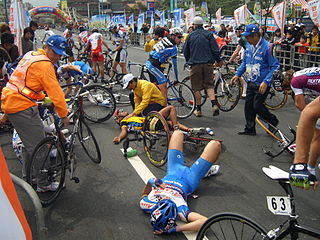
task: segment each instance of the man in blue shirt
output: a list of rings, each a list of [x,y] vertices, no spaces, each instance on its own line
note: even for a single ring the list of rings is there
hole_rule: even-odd
[[[278,120],[275,115],[271,114],[264,104],[266,98],[269,92],[272,81],[273,72],[279,69],[279,62],[272,54],[272,50],[269,42],[262,38],[258,27],[252,23],[246,26],[245,32],[241,35],[246,37],[247,41],[246,49],[244,54],[243,61],[236,74],[231,80],[232,84],[243,75],[247,83],[247,90],[245,102],[245,113],[246,123],[244,131],[237,133],[240,135],[256,135],[255,124],[255,118],[257,113],[262,118],[270,123],[274,126],[278,126]]]
[[[194,113],[195,116],[200,117],[202,116],[201,109],[201,95],[200,91],[206,90],[209,97],[211,101],[213,110],[213,116],[219,115],[219,110],[216,104],[216,97],[214,92],[213,77],[213,73],[214,67],[213,65],[216,61],[221,67],[222,63],[220,59],[219,49],[217,45],[216,41],[211,31],[204,30],[203,25],[203,21],[201,17],[195,17],[193,21],[194,31],[190,33],[187,39],[185,44],[183,53],[187,62],[191,67],[191,71],[190,75],[191,81],[191,86],[195,94],[196,100],[197,109]]]

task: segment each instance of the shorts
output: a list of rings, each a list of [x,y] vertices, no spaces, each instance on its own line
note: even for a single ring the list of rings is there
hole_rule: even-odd
[[[151,82],[155,82],[159,85],[161,84],[165,84],[167,82],[167,78],[165,76],[163,72],[163,69],[160,69],[155,66],[149,61],[146,62],[146,67],[149,73],[150,74],[154,76],[155,77],[150,77]]]
[[[191,167],[184,166],[184,157],[182,152],[178,150],[174,149],[169,149],[168,154],[168,164],[167,173],[163,180],[166,180],[180,182],[182,186],[181,185],[182,190],[186,195],[190,194],[196,190],[202,179],[208,171],[213,164],[209,162],[200,157],[195,161]]]
[[[214,87],[214,83],[213,82],[214,76],[213,72],[214,68],[212,63],[206,63],[204,64],[197,64],[192,66],[190,75],[191,81],[191,86],[194,91],[200,91],[204,89],[209,89]]]
[[[99,53],[91,53],[91,61],[94,62],[103,62],[104,60],[104,56],[102,52],[97,52]]]
[[[114,62],[122,63],[126,63],[127,61],[127,51],[124,49],[119,50],[121,51],[117,51],[116,55],[114,60],[116,61]]]

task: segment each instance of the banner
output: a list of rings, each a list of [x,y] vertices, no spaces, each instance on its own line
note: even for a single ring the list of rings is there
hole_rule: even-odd
[[[134,22],[134,14],[131,14],[128,20],[128,25],[131,25],[133,28]]]
[[[155,2],[152,0],[148,0],[147,3],[147,7],[148,11],[150,11],[154,12],[155,10]]]
[[[124,28],[126,25],[126,15],[124,14],[122,15],[120,15],[119,18],[119,24],[121,24]]]
[[[200,16],[206,17],[208,13],[208,9],[207,2],[202,2],[201,5],[201,10],[200,8],[201,13]]]
[[[180,27],[181,19],[181,9],[179,8],[180,9],[175,9],[173,13],[174,13],[174,26],[176,27]]]
[[[320,25],[320,13],[319,15],[320,7],[320,0],[313,0],[308,2],[309,7],[308,8],[310,17],[314,24],[319,27]]]
[[[284,30],[285,17],[286,5],[286,1],[284,0],[284,1],[276,5],[271,11],[273,17],[275,21],[275,23],[281,31],[283,34]]]
[[[253,10],[253,14],[256,15],[260,15],[261,7],[261,6],[259,2],[255,2]]]
[[[170,10],[171,12],[175,10],[174,9],[178,8],[177,7],[177,0],[170,0]]]
[[[19,54],[22,54],[22,47],[21,38],[23,34],[24,28],[27,27],[27,18],[25,10],[21,1],[19,0],[13,0],[11,3],[10,7],[9,22],[9,26],[12,34],[14,34],[15,38],[15,44],[18,46]]]
[[[140,13],[138,17],[137,24],[138,29],[137,30],[138,33],[141,33],[141,30],[143,23],[144,25],[145,19],[144,13]]]
[[[185,22],[188,29],[192,24],[193,20],[195,16],[195,9],[193,8],[191,8],[187,10],[184,12],[185,18]]]
[[[161,11],[160,16],[160,26],[163,27],[164,27],[165,23],[165,11]]]
[[[148,31],[152,31],[149,33],[152,33],[154,28],[154,12],[152,12],[150,19],[150,30]]]
[[[237,25],[246,24],[247,7],[246,4],[238,8],[234,11],[234,17],[236,24]]]
[[[220,26],[221,22],[221,8],[219,8],[216,12],[216,16],[217,22]]]

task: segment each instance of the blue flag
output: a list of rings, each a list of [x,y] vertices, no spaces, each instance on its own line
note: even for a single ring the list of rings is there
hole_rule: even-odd
[[[138,17],[137,25],[138,29],[137,30],[138,33],[141,33],[141,30],[139,29],[141,29],[144,22],[144,13],[140,13]]]
[[[174,23],[175,27],[180,27],[181,17],[181,9],[179,8],[180,9],[175,9],[174,12]]]
[[[162,28],[165,24],[165,11],[161,11],[160,18],[160,25]]]
[[[132,13],[128,20],[128,24],[132,26],[134,25],[134,16]]]

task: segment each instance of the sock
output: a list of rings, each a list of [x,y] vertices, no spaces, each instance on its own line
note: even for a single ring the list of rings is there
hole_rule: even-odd
[[[196,105],[197,111],[201,111],[201,105],[197,105],[197,107]]]
[[[316,167],[313,167],[308,164],[307,168],[309,172],[313,175],[316,175],[315,168]]]
[[[211,100],[212,107],[217,104],[217,100]]]

